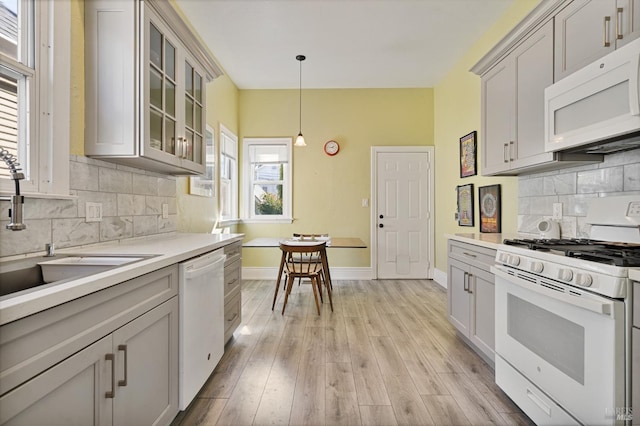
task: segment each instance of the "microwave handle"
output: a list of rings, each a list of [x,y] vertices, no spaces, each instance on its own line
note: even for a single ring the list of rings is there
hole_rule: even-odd
[[[585,299],[568,295],[549,289],[540,285],[530,283],[520,278],[510,275],[494,266],[492,266],[491,271],[498,278],[505,280],[508,284],[515,285],[523,288],[574,306],[588,310],[596,313],[613,317],[613,307],[611,302],[605,301],[600,302],[595,300]]]

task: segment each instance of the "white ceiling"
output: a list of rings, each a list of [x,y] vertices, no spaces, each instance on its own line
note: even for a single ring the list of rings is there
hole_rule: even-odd
[[[294,58],[300,53],[308,58],[302,63],[302,88],[401,88],[434,87],[466,51],[501,15],[514,0],[175,0],[178,5],[198,32],[227,74],[240,89],[274,89],[297,88],[299,84],[299,62]]]

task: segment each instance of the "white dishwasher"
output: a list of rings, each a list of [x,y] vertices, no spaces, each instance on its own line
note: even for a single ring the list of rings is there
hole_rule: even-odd
[[[179,409],[184,410],[189,405],[215,368],[224,353],[224,263],[226,258],[223,249],[219,249],[180,264],[179,271],[179,391]]]

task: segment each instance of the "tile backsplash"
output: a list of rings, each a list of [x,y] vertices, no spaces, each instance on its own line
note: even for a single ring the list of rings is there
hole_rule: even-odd
[[[536,226],[541,219],[552,217],[554,203],[562,203],[563,217],[560,223],[562,237],[588,237],[590,226],[585,223],[589,199],[595,197],[640,194],[640,149],[607,155],[602,163],[581,167],[571,168],[550,172],[520,176],[518,181],[519,185],[518,206],[518,233],[537,235]]]
[[[176,178],[81,156],[70,157],[70,199],[25,198],[24,219],[28,229],[21,231],[9,231],[4,228],[8,221],[9,200],[0,200],[0,257],[43,251],[46,243],[54,243],[57,248],[69,247],[164,233],[176,231],[177,218]],[[102,203],[102,222],[86,222],[86,202]],[[168,218],[162,218],[162,204],[168,204]]]

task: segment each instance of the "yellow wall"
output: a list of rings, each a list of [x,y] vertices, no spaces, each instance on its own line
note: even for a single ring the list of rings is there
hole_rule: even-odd
[[[238,130],[238,109],[239,93],[237,88],[227,75],[222,75],[207,85],[207,124],[214,129],[214,138],[216,155],[219,159],[220,135],[219,131],[221,123],[231,131],[237,134]],[[189,194],[189,177],[179,177],[177,181],[177,201],[178,217],[177,230],[183,232],[210,232],[215,223],[218,211],[218,198],[203,197]],[[219,180],[216,178],[216,195],[219,194]],[[218,165],[216,165],[216,173],[218,170]]]
[[[510,8],[475,44],[457,63],[434,89],[435,128],[436,198],[436,233],[435,238],[436,269],[447,272],[447,241],[444,234],[479,232],[478,186],[501,184],[502,196],[502,233],[517,232],[517,194],[518,190],[516,177],[485,177],[477,176],[460,179],[459,174],[459,138],[474,130],[478,131],[478,162],[480,173],[482,172],[481,137],[481,93],[480,78],[468,70],[527,14],[539,2],[535,0],[517,0]],[[456,210],[456,185],[474,183],[475,201],[475,227],[459,227],[453,216]]]
[[[370,245],[370,207],[362,208],[362,198],[370,199],[370,150],[372,146],[391,145],[433,145],[433,89],[341,89],[325,90],[305,89],[302,93],[302,129],[308,147],[294,147],[293,158],[293,224],[245,224],[238,227],[238,231],[246,233],[247,239],[265,236],[287,236],[294,232],[325,233],[335,236],[357,236]],[[294,137],[298,132],[299,106],[298,90],[241,90],[239,103],[240,145],[243,137]],[[370,249],[341,249],[332,256],[332,266],[370,267]],[[251,248],[243,250],[243,266],[255,267],[259,266],[272,267],[278,263],[279,255],[276,250]],[[331,138],[340,143],[340,151],[334,158],[323,154],[323,144]]]

